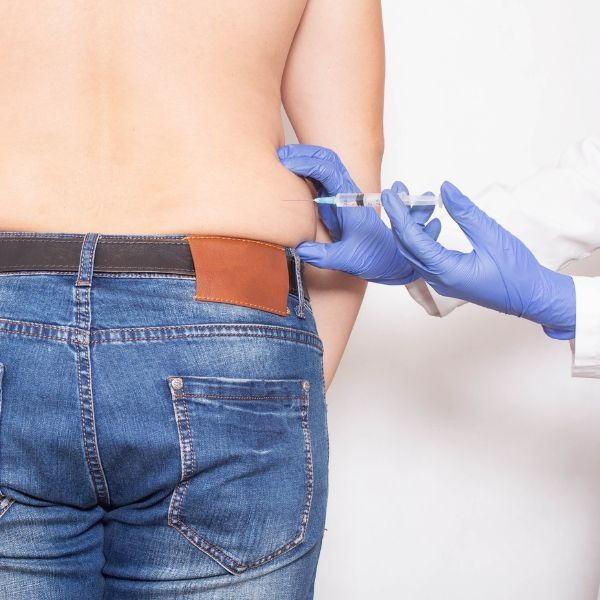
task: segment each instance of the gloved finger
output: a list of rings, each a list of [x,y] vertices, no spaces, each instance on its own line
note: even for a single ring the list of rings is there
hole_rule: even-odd
[[[385,227],[385,225],[373,207],[365,206],[336,207],[332,205],[323,204],[318,206],[328,207],[334,209],[338,221],[324,222],[330,232],[333,241],[338,241],[343,238],[345,232],[352,232],[358,230],[363,230],[366,228],[370,230],[374,227]],[[328,218],[326,209],[319,214]]]
[[[297,174],[302,176],[311,177],[321,182],[321,179],[313,175],[318,174],[319,169],[323,169],[326,174],[337,173],[341,179],[351,179],[347,170],[334,153],[330,156],[326,155],[303,155],[294,153],[280,156],[280,162]]]
[[[403,192],[407,194],[409,193],[408,189],[405,184],[401,181],[400,182],[399,180],[394,182],[391,188],[394,193],[399,194]]]
[[[341,165],[342,163],[339,157],[335,151],[321,146],[306,144],[288,144],[279,148],[277,151],[278,156],[280,160],[294,158],[313,158],[326,160]]]
[[[441,186],[441,194],[445,207],[452,218],[458,225],[472,244],[474,248],[486,248],[497,238],[500,231],[504,231],[497,223],[478,207],[454,185],[447,181]]]
[[[554,339],[561,340],[569,340],[575,338],[575,333],[574,328],[566,328],[564,329],[552,328],[542,325],[545,334]]]
[[[431,237],[432,239],[437,240],[441,231],[442,225],[439,219],[435,218],[430,221],[424,228],[425,233]]]
[[[406,259],[422,270],[427,272],[442,260],[447,250],[425,232],[423,228],[413,220],[408,209],[396,194],[386,189],[382,194],[382,203],[392,225],[392,229],[399,244],[399,249]]]
[[[297,174],[312,178],[324,185],[326,184],[315,170],[312,174],[303,172],[309,169],[311,164],[328,165],[328,170],[336,172],[340,177],[340,181],[345,183],[337,189],[332,184],[327,185],[327,193],[334,194],[343,191],[347,192],[360,191],[358,187],[352,179],[345,166],[337,154],[333,150],[319,146],[303,144],[289,144],[278,149],[277,153],[280,160],[284,165]],[[335,185],[335,180],[331,183]]]
[[[429,219],[434,212],[435,206],[414,206],[409,209],[409,211],[412,217],[415,221],[421,225],[424,225]]]
[[[412,206],[410,210],[411,215],[419,224],[424,225],[431,216],[436,206]],[[396,181],[392,186],[391,190],[398,194],[401,192],[408,194],[408,189],[402,181]],[[433,195],[430,191],[423,195]]]
[[[333,241],[337,241],[341,239],[342,235],[342,229],[340,223],[339,216],[337,212],[337,208],[335,205],[325,204],[318,204],[319,216],[321,220],[327,229]],[[353,210],[352,208],[347,210]]]
[[[316,267],[327,269],[339,269],[340,265],[334,264],[336,255],[335,249],[338,243],[324,243],[308,241],[298,245],[295,250],[298,257],[303,261]]]
[[[281,163],[292,172],[300,176],[309,177],[314,180],[325,189],[326,193],[330,195],[334,195],[340,192],[349,192],[360,191],[346,170],[333,162],[319,158],[290,157],[281,160]]]

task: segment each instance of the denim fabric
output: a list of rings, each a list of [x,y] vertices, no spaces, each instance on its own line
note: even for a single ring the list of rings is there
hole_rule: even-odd
[[[327,496],[328,444],[321,343],[308,300],[297,312],[300,294],[288,296],[289,315],[281,316],[248,307],[194,300],[195,277],[161,273],[94,273],[93,258],[99,234],[86,234],[78,272],[14,271],[0,274],[0,598],[15,600],[177,599],[236,600],[311,600],[324,526]],[[0,231],[0,235],[69,236],[75,234],[41,234]],[[183,236],[130,236],[135,239]]]

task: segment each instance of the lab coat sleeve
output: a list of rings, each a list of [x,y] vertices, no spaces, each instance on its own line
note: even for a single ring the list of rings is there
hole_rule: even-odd
[[[514,187],[495,184],[473,198],[476,204],[489,215],[524,242],[542,264],[550,269],[559,270],[572,261],[586,257],[600,247],[600,137],[589,137],[570,148],[562,157],[557,167],[543,169]],[[422,279],[406,286],[411,295],[430,315],[445,316],[465,301],[440,296],[422,281]],[[438,215],[443,224],[439,240],[447,248],[468,252],[472,249],[466,237],[447,213],[443,212]],[[582,341],[578,333],[578,345],[586,346],[587,333]]]
[[[589,377],[600,378],[600,277],[586,277],[577,276],[573,277],[575,285],[576,297],[576,337],[572,346],[573,352],[572,373],[573,377]]]

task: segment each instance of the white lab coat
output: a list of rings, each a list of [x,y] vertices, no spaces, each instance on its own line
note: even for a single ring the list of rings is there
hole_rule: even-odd
[[[557,167],[544,169],[512,188],[497,184],[488,188],[473,199],[479,207],[523,241],[543,265],[557,271],[571,261],[584,258],[600,247],[600,137],[589,137],[570,148],[562,157]],[[572,376],[600,378],[600,277],[578,277],[574,278],[576,293],[576,335],[573,349]],[[441,296],[420,280],[407,286],[409,293],[430,315],[445,316],[465,301]],[[439,240],[447,248],[470,252],[471,247],[465,236],[447,213],[441,213],[442,231]]]

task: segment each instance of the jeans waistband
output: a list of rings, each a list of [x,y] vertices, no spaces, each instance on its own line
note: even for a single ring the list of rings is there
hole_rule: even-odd
[[[186,234],[135,235],[88,233],[20,232],[0,231],[0,272],[41,271],[77,272],[77,286],[90,285],[94,272],[125,273],[137,272],[144,273],[169,273],[194,276],[196,271]],[[303,265],[292,247],[280,246],[285,252],[288,270],[289,292],[299,296],[299,317],[303,311],[304,300],[309,299],[302,281]],[[229,237],[241,240],[246,238]]]

